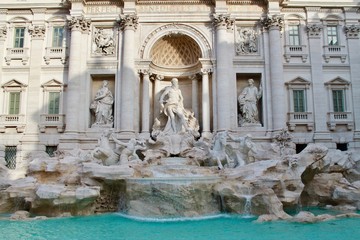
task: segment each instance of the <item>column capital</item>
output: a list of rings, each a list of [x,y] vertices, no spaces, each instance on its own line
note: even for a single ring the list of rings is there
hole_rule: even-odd
[[[273,16],[268,15],[267,16],[260,19],[260,22],[264,29],[265,28],[266,30],[275,29],[279,29],[281,32],[283,25],[284,21],[283,16],[279,15],[271,15]]]
[[[136,14],[121,14],[117,20],[122,30],[130,29],[135,31],[137,29],[138,23],[138,18]]]
[[[213,72],[212,68],[202,68],[201,70],[201,74],[204,75],[205,75],[209,74]]]
[[[3,26],[0,26],[0,40],[5,40],[6,39],[7,31],[7,27],[5,25],[1,25]]]
[[[72,16],[69,21],[69,27],[72,31],[76,31],[87,32],[90,30],[91,20],[89,19],[87,19],[83,16]]]
[[[215,14],[217,13],[213,14],[213,22],[214,26],[218,29],[233,29],[233,28],[235,21],[233,18],[231,18],[230,14]]]
[[[44,25],[33,25],[29,26],[29,32],[33,40],[34,39],[44,39],[45,35],[45,32],[46,30]]]
[[[352,24],[354,25],[348,25],[344,27],[344,30],[346,34],[346,37],[351,39],[359,39],[360,26],[358,25]]]
[[[323,26],[320,24],[310,24],[306,26],[306,30],[308,34],[309,38],[320,38],[322,29],[323,29]]]
[[[138,72],[140,74],[147,75],[151,75],[151,73],[150,69],[146,68],[141,68],[143,69],[139,69]]]
[[[152,79],[156,81],[162,81],[164,78],[164,76],[156,74],[153,76],[152,75]]]

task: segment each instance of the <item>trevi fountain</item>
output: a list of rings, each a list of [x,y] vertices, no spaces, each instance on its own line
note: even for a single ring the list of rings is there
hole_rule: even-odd
[[[150,139],[133,138],[127,141],[119,139],[109,128],[105,128],[96,148],[90,151],[75,149],[68,151],[57,151],[54,157],[50,157],[46,154],[29,154],[23,167],[24,174],[22,178],[11,180],[11,170],[1,164],[0,213],[14,213],[9,218],[16,219],[25,219],[35,215],[35,218],[86,215],[114,212],[120,212],[128,216],[165,219],[183,217],[189,218],[214,215],[222,213],[257,216],[257,221],[287,220],[292,221],[315,222],[344,217],[357,216],[356,211],[360,210],[360,156],[358,152],[331,150],[319,144],[310,144],[296,155],[292,136],[286,128],[281,131],[268,143],[254,141],[251,135],[241,136],[228,131],[221,131],[205,137],[199,135],[199,124],[192,111],[184,108],[182,93],[178,86],[178,79],[172,78],[171,85],[164,88],[159,99],[160,111],[154,122]],[[111,105],[113,101],[105,80],[90,107],[94,114],[98,125],[110,124],[112,117]],[[249,80],[249,85],[239,97],[239,103],[245,116],[244,121],[248,124],[257,124],[256,100],[261,93],[261,89],[252,89],[252,80]],[[320,207],[340,211],[337,215],[322,214],[316,216],[309,212],[301,211],[303,207]],[[297,211],[298,215],[290,215],[288,211]]]

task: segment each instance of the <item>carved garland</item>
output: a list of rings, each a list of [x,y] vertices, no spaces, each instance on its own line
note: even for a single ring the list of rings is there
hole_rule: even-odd
[[[0,39],[5,39],[7,34],[7,27],[5,26],[0,26]]]
[[[211,55],[211,48],[206,38],[197,30],[187,25],[181,24],[169,24],[160,27],[156,29],[148,35],[148,36],[144,41],[140,49],[140,58],[144,58],[144,55],[145,49],[151,39],[153,39],[155,35],[159,33],[159,32],[166,31],[167,34],[172,34],[179,33],[184,31],[188,31],[197,36],[205,46],[207,56],[202,56],[205,57],[210,57]]]
[[[307,32],[309,36],[310,37],[320,37],[321,32],[323,28],[323,26],[319,24],[313,24],[306,26],[306,28]]]
[[[29,32],[32,38],[43,39],[45,35],[45,26],[41,25],[33,25],[29,27]]]
[[[344,28],[347,38],[359,38],[360,26],[358,25],[351,25],[349,26],[345,26]]]

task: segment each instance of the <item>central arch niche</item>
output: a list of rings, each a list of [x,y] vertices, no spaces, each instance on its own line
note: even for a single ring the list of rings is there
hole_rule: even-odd
[[[199,58],[201,58],[201,50],[197,43],[190,37],[186,35],[180,34],[172,34],[163,37],[156,42],[152,48],[150,53],[150,57],[153,65],[160,68],[173,69],[173,68],[177,69],[181,68],[185,69],[194,67],[195,65],[199,63]]]

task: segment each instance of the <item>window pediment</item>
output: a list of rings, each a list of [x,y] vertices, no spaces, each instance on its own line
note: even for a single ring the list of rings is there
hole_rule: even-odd
[[[301,77],[298,77],[290,81],[285,83],[286,84],[288,88],[297,88],[295,87],[307,88],[311,85],[311,84],[312,83],[307,80]]]
[[[41,85],[44,89],[44,91],[52,91],[50,90],[56,91],[54,90],[58,91],[62,91],[64,86],[66,86],[63,83],[58,81],[54,79],[51,80]]]
[[[338,77],[334,79],[325,83],[325,86],[343,86],[341,87],[349,86],[350,84],[350,82],[340,77]]]
[[[2,88],[6,89],[4,90],[7,91],[21,91],[23,90],[28,86],[14,79],[2,85]]]

